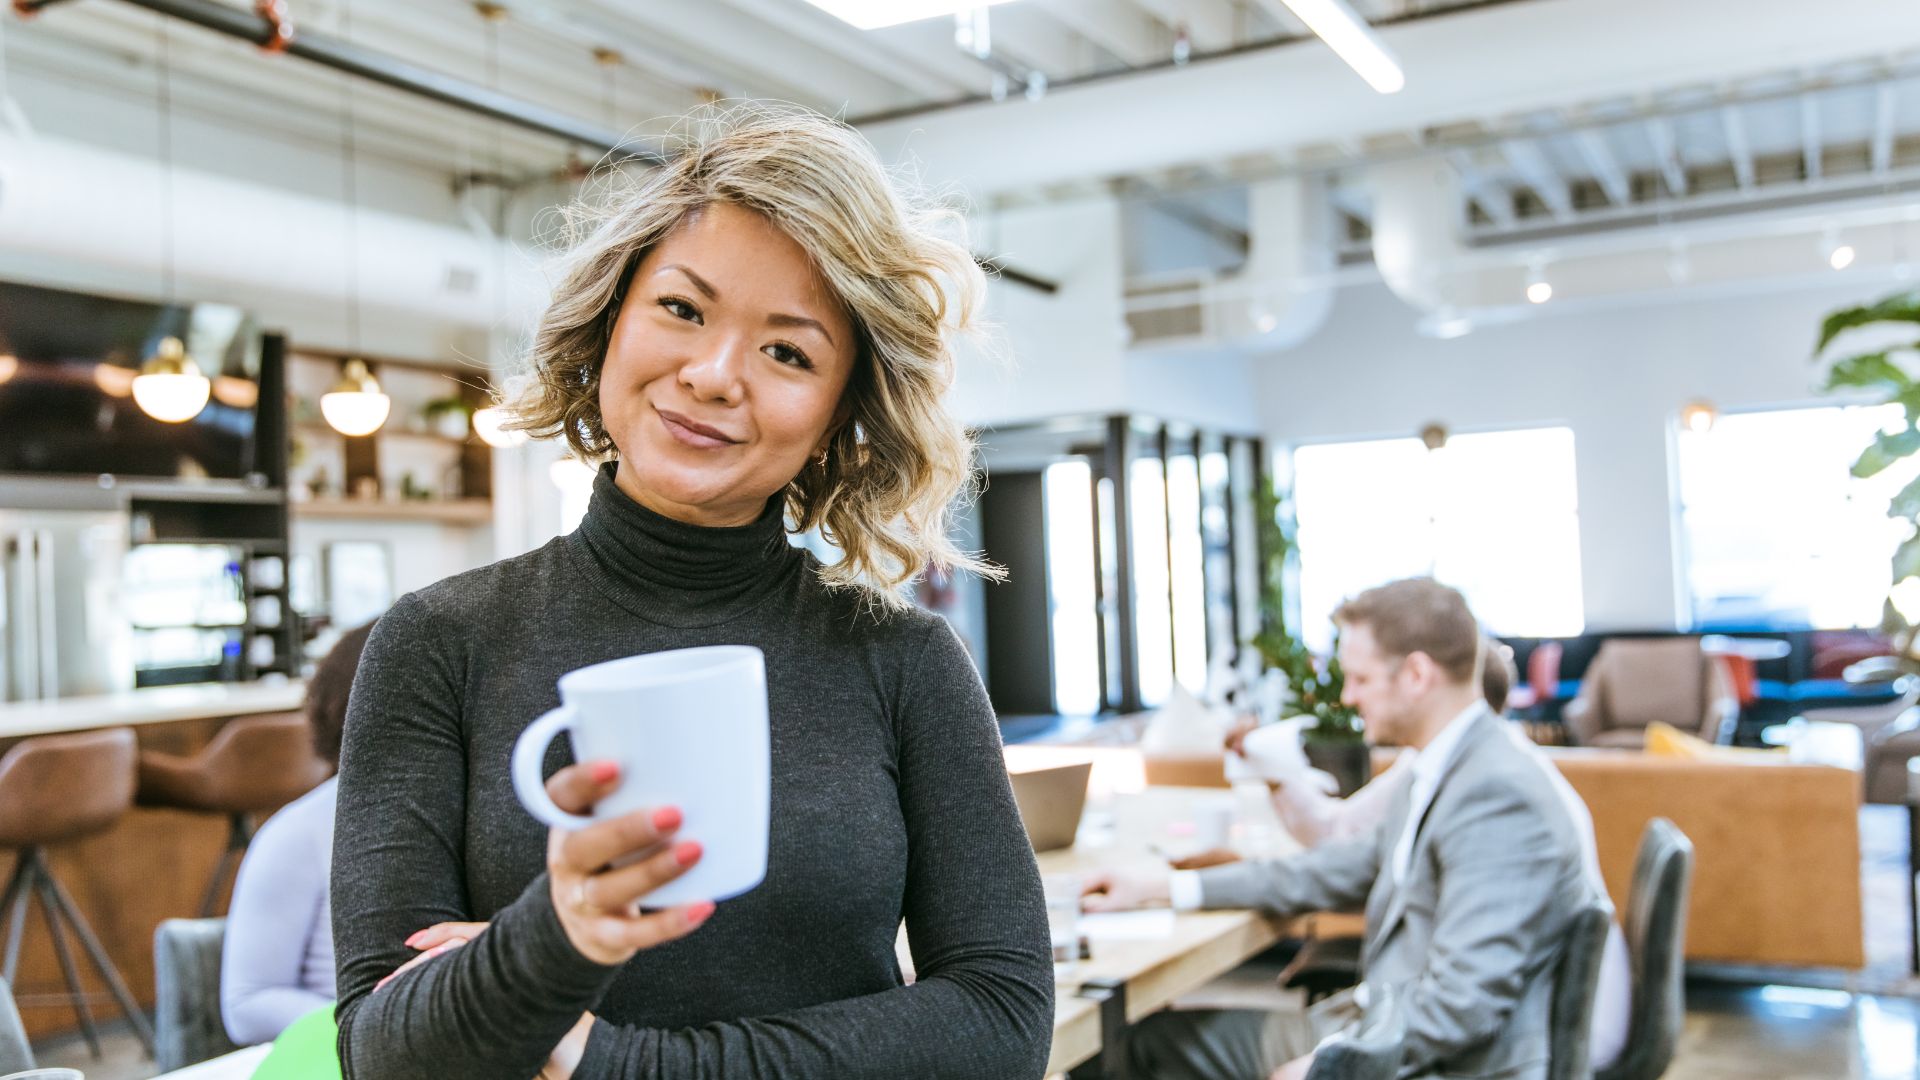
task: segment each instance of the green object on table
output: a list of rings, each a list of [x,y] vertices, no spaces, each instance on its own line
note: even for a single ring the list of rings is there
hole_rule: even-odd
[[[340,1080],[342,1073],[337,1054],[337,1029],[332,1004],[314,1010],[297,1019],[275,1040],[269,1053],[252,1075],[254,1080]]]

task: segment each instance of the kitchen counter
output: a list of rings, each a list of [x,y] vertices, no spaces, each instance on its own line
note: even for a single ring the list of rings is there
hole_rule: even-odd
[[[45,856],[142,1004],[150,1006],[154,995],[153,944],[155,928],[163,919],[195,916],[203,892],[228,843],[229,823],[223,815],[136,805],[107,830],[50,845]],[[42,702],[0,704],[0,754],[25,738],[122,726],[133,729],[140,749],[188,757],[206,746],[225,725],[240,717],[292,713],[304,707],[305,686],[299,681],[276,680],[247,684],[209,684],[163,687]],[[28,1035],[35,1040],[71,1030],[75,1018],[69,1007],[45,996],[62,989],[61,969],[38,913],[29,912],[14,990]],[[83,962],[83,981],[97,996],[105,988]],[[10,870],[14,859],[0,849],[0,874]]]
[[[149,688],[106,695],[0,704],[0,740],[66,732],[300,710],[304,702],[305,683],[295,680],[276,680],[241,684],[205,684]]]

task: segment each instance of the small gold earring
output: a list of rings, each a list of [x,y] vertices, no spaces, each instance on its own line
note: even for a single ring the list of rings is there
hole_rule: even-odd
[[[823,447],[819,452],[815,459],[815,463],[818,467],[823,469],[827,467],[829,452],[828,448]]]

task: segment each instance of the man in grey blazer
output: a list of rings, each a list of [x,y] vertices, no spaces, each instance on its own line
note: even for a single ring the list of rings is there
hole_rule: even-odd
[[[1090,876],[1087,908],[1100,911],[1165,901],[1182,908],[1252,907],[1282,914],[1365,906],[1364,979],[1349,998],[1309,1012],[1167,1011],[1137,1024],[1128,1041],[1130,1080],[1291,1080],[1305,1075],[1317,1045],[1340,1034],[1367,1005],[1390,995],[1406,1029],[1402,1077],[1544,1078],[1548,1056],[1552,968],[1572,915],[1595,894],[1583,870],[1577,829],[1547,775],[1485,705],[1480,690],[1481,632],[1460,594],[1429,579],[1409,579],[1364,592],[1338,609],[1346,703],[1357,708],[1373,741],[1415,751],[1414,774],[1374,832],[1282,859],[1238,863],[1190,873],[1107,873]]]

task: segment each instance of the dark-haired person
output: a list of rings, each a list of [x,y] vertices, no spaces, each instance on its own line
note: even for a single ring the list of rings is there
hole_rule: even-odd
[[[272,1041],[295,1019],[335,999],[335,973],[328,885],[334,827],[336,778],[329,778],[273,815],[254,835],[238,872],[227,919],[220,986],[222,1020],[230,1038],[241,1046]],[[372,623],[345,632],[319,664],[307,688],[306,713],[316,753],[331,766],[337,765],[350,687]]]

